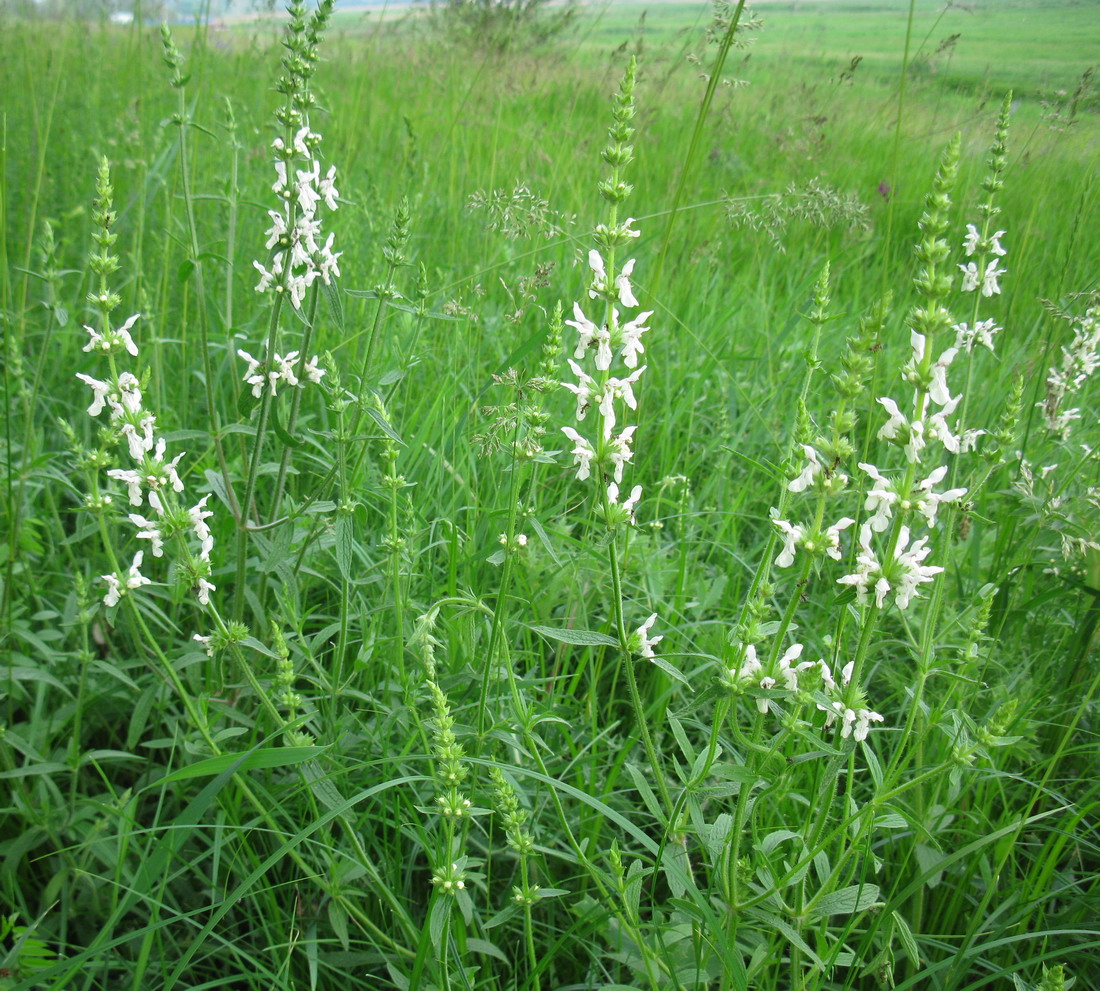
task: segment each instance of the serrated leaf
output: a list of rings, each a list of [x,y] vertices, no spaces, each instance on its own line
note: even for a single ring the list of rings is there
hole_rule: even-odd
[[[329,922],[343,949],[347,951],[350,946],[350,940],[348,928],[348,916],[346,910],[337,901],[330,901],[328,907],[328,916]]]
[[[392,426],[380,412],[372,407],[367,407],[366,412],[384,434],[396,443],[402,446],[406,446],[404,442]]]
[[[784,829],[780,829],[772,832],[765,836],[759,845],[761,850],[764,854],[770,854],[779,844],[791,839],[801,839],[801,835],[795,832]]]
[[[431,942],[437,953],[441,951],[443,932],[451,906],[449,896],[437,895],[431,907],[429,919],[429,933]]]
[[[658,656],[655,656],[648,659],[652,664],[669,676],[689,689],[693,691],[693,688],[688,680],[678,669],[665,659]]]
[[[338,568],[342,578],[346,581],[351,581],[354,556],[354,538],[352,517],[350,513],[339,513],[336,518],[334,526],[334,551]]]
[[[324,294],[334,321],[338,329],[343,334],[345,327],[341,295],[336,283],[329,284],[322,283],[322,290]]]
[[[846,915],[865,910],[880,901],[880,888],[872,883],[863,885],[852,885],[827,894],[808,910],[810,918],[834,915]]]
[[[637,790],[648,810],[658,821],[662,821],[663,817],[661,808],[653,791],[640,768],[633,764],[627,763],[626,768]]]
[[[255,407],[261,400],[253,395],[250,389],[244,389],[238,394],[237,407],[238,414],[243,418],[247,419]]]
[[[578,646],[598,646],[619,647],[619,641],[607,635],[592,631],[577,629],[563,629],[540,626],[530,626],[533,631],[545,637],[565,643]]]
[[[498,946],[486,940],[471,937],[467,939],[466,946],[467,950],[471,952],[480,953],[493,957],[507,964],[512,962]]]
[[[273,403],[270,412],[270,421],[273,431],[280,442],[286,447],[296,449],[302,447],[302,441],[296,439],[285,429],[281,422],[274,404]]]
[[[281,655],[272,650],[256,638],[250,636],[244,638],[240,641],[241,645],[256,651],[264,655],[278,660],[282,660]]]
[[[895,910],[891,914],[907,956],[915,967],[920,965],[920,955],[918,947],[910,927],[905,919]]]

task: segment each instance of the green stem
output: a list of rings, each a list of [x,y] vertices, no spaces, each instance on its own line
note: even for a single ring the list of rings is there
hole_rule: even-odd
[[[245,588],[247,568],[249,514],[252,508],[273,395],[269,382],[265,381],[261,398],[260,409],[250,462],[249,473],[239,515],[236,548],[236,560],[237,566],[234,593],[234,619],[240,621],[244,616]],[[280,314],[284,293],[277,293],[271,311],[266,345],[268,360],[275,354]]]

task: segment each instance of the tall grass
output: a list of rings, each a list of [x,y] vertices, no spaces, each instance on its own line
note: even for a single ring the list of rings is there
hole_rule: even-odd
[[[1058,988],[1100,981],[1095,783],[1098,610],[1095,229],[1100,217],[1092,104],[1041,106],[1032,79],[953,77],[916,66],[899,96],[903,36],[874,72],[746,54],[739,6],[717,10],[723,67],[699,26],[656,46],[641,32],[605,53],[590,22],[572,42],[505,56],[399,24],[324,19],[293,5],[289,20],[221,32],[5,22],[0,78],[5,424],[2,726],[2,987],[95,988]],[[1002,328],[970,350],[957,325]],[[987,431],[955,452],[948,428]],[[629,424],[631,459],[609,444]],[[1007,270],[983,296],[988,262]],[[644,354],[625,360],[642,319]],[[612,386],[632,376],[637,407]]]

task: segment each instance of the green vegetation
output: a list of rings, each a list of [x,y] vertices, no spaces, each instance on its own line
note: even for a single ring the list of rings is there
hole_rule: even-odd
[[[554,41],[501,43],[419,18],[309,11],[217,29],[89,26],[0,18],[0,310],[5,397],[0,522],[0,990],[159,988],[670,991],[1080,989],[1100,985],[1099,747],[1100,492],[1097,104],[1090,71],[1100,31],[1093,4],[1033,1],[955,5],[822,2],[767,3],[739,20],[737,6],[617,5],[587,12]]]

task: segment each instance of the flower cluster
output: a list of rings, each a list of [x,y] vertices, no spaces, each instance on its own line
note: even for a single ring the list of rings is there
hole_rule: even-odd
[[[619,526],[636,524],[636,509],[644,490],[635,483],[625,498],[621,498],[625,466],[633,461],[637,424],[619,423],[638,407],[635,388],[648,366],[641,363],[651,310],[628,314],[640,306],[631,281],[637,261],[632,257],[619,264],[618,253],[641,235],[632,217],[619,221],[619,211],[632,189],[623,179],[623,170],[633,159],[635,65],[632,58],[613,102],[612,124],[608,132],[610,140],[601,155],[612,171],[598,184],[601,195],[610,205],[608,221],[597,225],[593,233],[596,246],[587,252],[587,303],[573,302],[573,319],[564,322],[578,333],[568,365],[576,381],[565,381],[560,384],[576,396],[575,419],[584,424],[594,408],[595,429],[588,435],[569,425],[560,428],[571,443],[577,480],[587,480],[595,473],[600,492],[600,513],[612,534]],[[657,617],[653,613],[624,643],[637,657],[654,659],[653,648],[663,637],[648,634]],[[592,371],[583,367],[590,360]]]
[[[1046,381],[1047,393],[1045,400],[1039,404],[1043,410],[1045,424],[1049,430],[1064,440],[1068,437],[1074,423],[1082,417],[1080,408],[1064,408],[1066,397],[1082,389],[1086,382],[1100,366],[1100,306],[1092,306],[1073,323],[1073,341],[1061,348],[1061,360],[1059,364],[1050,368]]]
[[[294,350],[283,356],[275,352],[270,362],[262,362],[242,349],[238,349],[237,355],[249,364],[243,376],[243,381],[250,386],[254,397],[260,398],[266,386],[274,397],[277,393],[277,386],[281,382],[288,386],[303,387],[303,382],[295,368],[301,352]],[[319,358],[315,355],[301,366],[300,372],[306,381],[319,384],[326,371],[318,365]]]
[[[111,232],[114,216],[108,163],[104,160],[99,169],[94,216],[97,228],[93,237],[101,249],[90,258],[91,269],[100,275],[100,290],[88,299],[101,311],[100,330],[85,325],[89,339],[83,350],[107,359],[109,373],[102,379],[81,372],[75,375],[92,390],[93,398],[86,412],[94,418],[108,413],[109,432],[132,463],[129,467],[108,469],[108,477],[125,485],[129,506],[136,511],[148,507],[149,516],[133,510],[127,518],[137,529],[136,538],[148,542],[152,557],[162,558],[166,541],[175,537],[181,552],[180,570],[202,605],[207,606],[215,586],[210,582],[213,536],[207,520],[214,514],[206,508],[208,495],[188,509],[180,498],[186,488],[178,470],[183,454],[168,458],[166,439],[156,434],[156,415],[146,408],[140,379],[133,372],[117,368],[123,354],[135,359],[140,354],[132,333],[141,314],[134,314],[118,327],[112,327],[109,315],[118,298],[106,288],[106,276],[117,268],[117,260],[110,251],[115,235]],[[145,551],[138,551],[128,571],[101,576],[107,585],[104,605],[116,606],[123,596],[151,582],[140,573]],[[110,496],[89,498],[89,507],[107,507],[113,502]],[[189,539],[197,541],[197,554]]]
[[[287,294],[294,309],[300,309],[307,292],[318,279],[327,286],[340,274],[338,262],[341,253],[333,251],[334,234],[323,237],[320,207],[330,212],[337,210],[339,193],[335,185],[335,165],[324,169],[319,159],[321,135],[310,128],[309,111],[315,101],[309,85],[317,59],[317,43],[330,15],[333,0],[324,0],[306,21],[306,5],[298,0],[287,7],[291,16],[283,61],[284,73],[277,84],[286,101],[276,114],[284,133],[272,141],[276,177],[271,189],[281,201],[279,210],[268,210],[271,224],[267,231],[266,248],[272,253],[267,266],[256,260],[252,263],[261,276],[255,290]]]
[[[155,433],[156,415],[145,409],[139,380],[132,372],[124,371],[103,381],[79,372],[76,376],[93,390],[93,402],[88,408],[89,415],[97,417],[105,410],[109,410],[109,420],[133,464],[130,468],[111,468],[106,475],[126,486],[129,506],[139,509],[147,505],[152,512],[149,518],[138,512],[129,512],[128,519],[137,529],[136,538],[149,541],[152,556],[161,558],[166,538],[190,533],[198,542],[198,556],[189,554],[194,589],[202,605],[209,605],[209,593],[216,588],[209,580],[213,536],[207,521],[213,514],[206,506],[209,495],[203,497],[195,506],[184,509],[178,499],[185,487],[178,470],[183,453],[168,460],[166,440]],[[118,330],[107,329],[101,333],[89,327],[90,343],[84,350],[94,350],[109,357],[114,368],[116,355],[123,351],[135,357],[138,351],[129,332],[140,315],[134,315]],[[104,603],[111,607],[128,591],[150,582],[139,574],[143,552],[138,552],[127,578],[114,575],[102,576],[109,586]]]
[[[871,722],[883,722],[883,716],[867,707],[861,693],[855,690],[852,681],[854,661],[845,665],[838,680],[834,678],[830,665],[823,659],[812,661],[799,661],[805,645],[795,642],[766,669],[758,657],[755,645],[748,644],[740,646],[738,663],[727,673],[726,684],[736,692],[750,686],[765,693],[756,697],[756,708],[763,715],[770,709],[769,691],[776,690],[800,696],[805,700],[825,698],[815,702],[816,708],[826,713],[825,728],[833,725],[839,716],[841,724],[841,738],[851,737],[858,742],[866,740]]]

